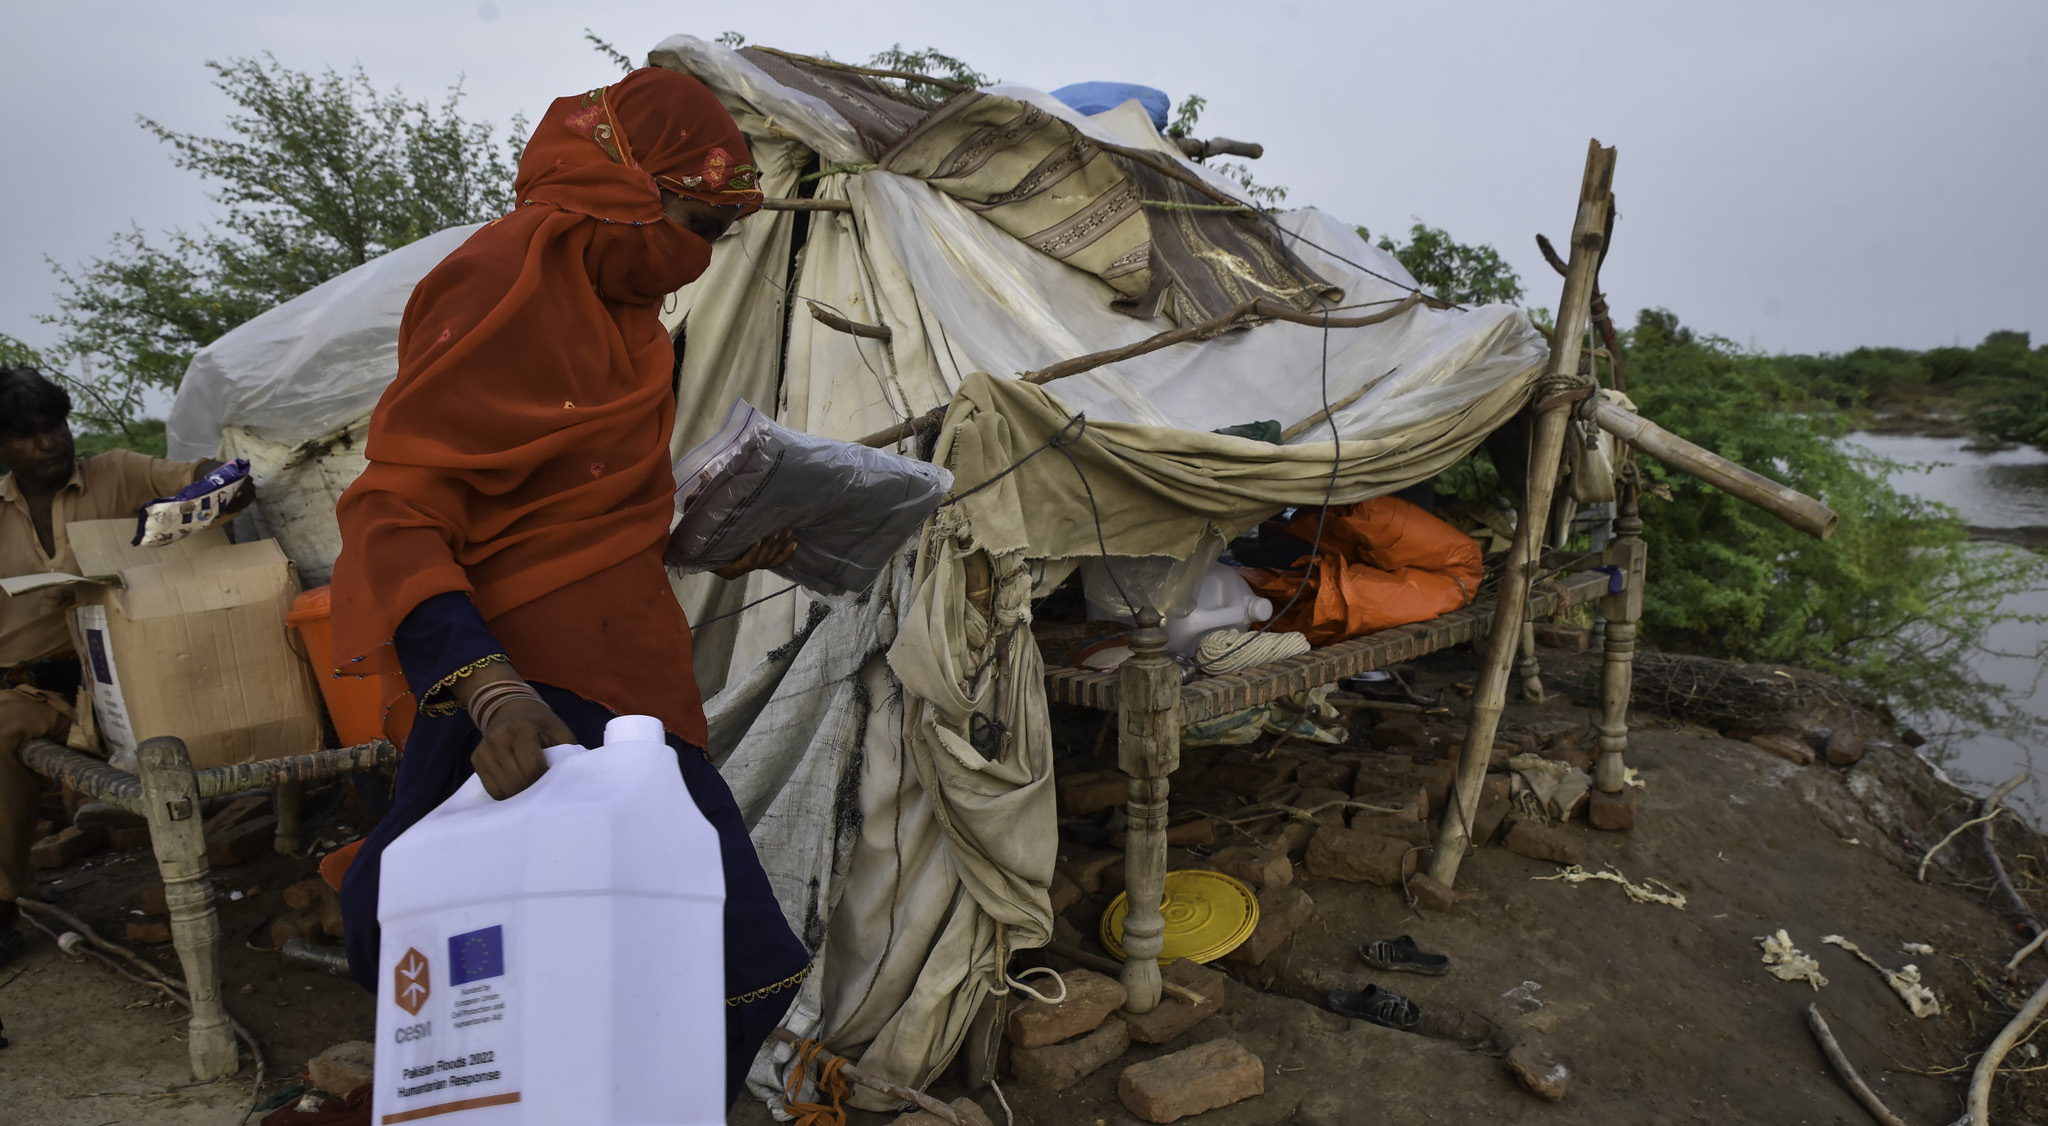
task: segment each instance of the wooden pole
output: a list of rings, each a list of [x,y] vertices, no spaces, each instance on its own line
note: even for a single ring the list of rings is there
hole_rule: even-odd
[[[1826,1056],[1858,1102],[1883,1126],[1907,1126],[1904,1122],[1894,1114],[1889,1109],[1869,1086],[1838,1044],[1816,1004],[1809,1003],[1806,1013],[1808,1026]]]
[[[204,1081],[234,1074],[240,1068],[234,1034],[220,998],[219,930],[212,897],[199,802],[199,785],[183,740],[159,736],[142,742],[138,754],[145,815],[155,856],[165,887],[173,943],[182,966],[191,1012],[188,1029],[191,1064],[195,1078]]]
[[[1596,397],[1589,406],[1592,421],[1638,450],[1770,513],[1793,527],[1819,539],[1829,538],[1839,522],[1839,516],[1820,501],[1758,474],[1692,442],[1686,440],[1625,409]]]
[[[1535,565],[1542,548],[1572,405],[1589,390],[1577,372],[1581,341],[1589,312],[1592,281],[1604,248],[1607,213],[1611,207],[1615,149],[1602,147],[1595,139],[1589,146],[1571,245],[1571,256],[1549,361],[1535,392],[1536,430],[1525,501],[1500,584],[1481,675],[1456,778],[1454,807],[1442,820],[1428,875],[1448,886],[1453,885],[1470,836],[1520,639]]]
[[[855,208],[850,200],[827,198],[771,198],[763,201],[762,209],[766,211],[781,211],[796,212],[801,211],[824,212],[852,212]]]
[[[1642,539],[1637,487],[1632,483],[1625,487],[1614,526],[1616,537],[1604,547],[1603,564],[1617,568],[1623,585],[1621,592],[1604,595],[1599,608],[1605,622],[1602,717],[1598,725],[1598,757],[1594,773],[1595,785],[1604,793],[1621,793],[1626,783],[1627,714],[1631,695],[1637,624],[1642,614],[1647,549]]]
[[[1120,769],[1130,777],[1125,867],[1128,902],[1123,939],[1125,958],[1121,978],[1127,992],[1126,1008],[1133,1013],[1149,1013],[1160,1003],[1162,980],[1157,960],[1163,945],[1163,895],[1166,866],[1169,776],[1179,766],[1180,705],[1180,670],[1165,653],[1166,636],[1161,615],[1155,610],[1141,611],[1130,644],[1132,655],[1120,666],[1118,690],[1119,730],[1118,756]]]

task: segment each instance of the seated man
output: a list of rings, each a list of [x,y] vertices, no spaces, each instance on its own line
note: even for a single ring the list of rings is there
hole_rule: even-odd
[[[68,420],[72,405],[67,392],[30,367],[0,367],[0,462],[8,473],[0,479],[0,578],[54,571],[75,573],[77,566],[65,530],[74,521],[130,517],[145,503],[176,492],[216,468],[219,461],[172,462],[121,449],[77,459]],[[8,961],[22,945],[15,899],[30,892],[28,870],[40,782],[18,759],[18,748],[30,738],[64,739],[72,720],[72,702],[82,678],[67,619],[73,596],[62,587],[0,596],[0,965]]]

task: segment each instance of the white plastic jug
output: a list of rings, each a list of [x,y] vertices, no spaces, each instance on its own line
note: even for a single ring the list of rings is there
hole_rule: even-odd
[[[1221,563],[1210,565],[1197,590],[1195,606],[1188,614],[1167,619],[1164,624],[1168,637],[1167,650],[1180,656],[1192,656],[1203,636],[1218,628],[1247,629],[1270,618],[1275,610],[1270,600],[1255,595],[1247,581],[1231,566]]]
[[[489,797],[476,777],[389,845],[382,856],[378,917],[382,927],[373,1116],[379,1124],[429,1120],[436,1126],[652,1126],[718,1126],[725,1122],[723,891],[719,837],[690,797],[658,719],[623,715],[608,723],[602,748],[550,747],[547,772],[525,791],[501,802]]]

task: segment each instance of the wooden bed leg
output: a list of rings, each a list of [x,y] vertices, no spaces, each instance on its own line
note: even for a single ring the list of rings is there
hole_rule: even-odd
[[[1163,944],[1163,888],[1166,871],[1166,829],[1168,818],[1169,776],[1179,765],[1179,667],[1165,655],[1166,634],[1156,610],[1138,614],[1139,627],[1131,637],[1132,655],[1120,666],[1118,688],[1119,730],[1118,767],[1130,777],[1125,867],[1128,902],[1123,938],[1125,961],[1121,977],[1127,992],[1126,1008],[1135,1013],[1151,1012],[1160,1001],[1162,980],[1157,960]]]
[[[201,816],[198,782],[185,745],[177,738],[159,737],[142,742],[138,753],[144,808],[153,849],[165,887],[173,943],[179,957],[190,999],[189,1048],[194,1077],[203,1081],[233,1075],[239,1068],[237,1045],[221,1001],[218,921],[213,904]]]
[[[1520,658],[1517,665],[1517,672],[1521,676],[1524,696],[1528,701],[1539,704],[1546,702],[1546,693],[1541,678],[1533,620],[1525,620],[1522,626],[1520,642]]]
[[[288,782],[275,785],[273,792],[273,808],[277,819],[273,850],[280,855],[295,856],[303,846],[302,811],[305,783]]]
[[[1631,697],[1635,636],[1642,609],[1647,546],[1641,538],[1642,522],[1637,511],[1634,487],[1630,487],[1615,525],[1617,536],[1603,551],[1603,563],[1618,567],[1624,590],[1600,599],[1601,614],[1607,619],[1603,681],[1603,716],[1598,728],[1599,757],[1595,769],[1595,784],[1604,793],[1620,793],[1626,785],[1627,711]]]

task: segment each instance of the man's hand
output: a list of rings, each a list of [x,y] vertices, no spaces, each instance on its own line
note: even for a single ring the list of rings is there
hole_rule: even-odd
[[[574,734],[545,703],[537,699],[520,698],[503,702],[491,716],[491,726],[472,755],[472,765],[490,796],[501,801],[522,791],[539,778],[548,769],[542,750],[550,746],[577,742]]]
[[[794,553],[796,542],[792,532],[782,531],[771,535],[753,545],[738,559],[723,567],[715,569],[711,572],[722,579],[737,579],[752,571],[777,567],[788,561]]]

